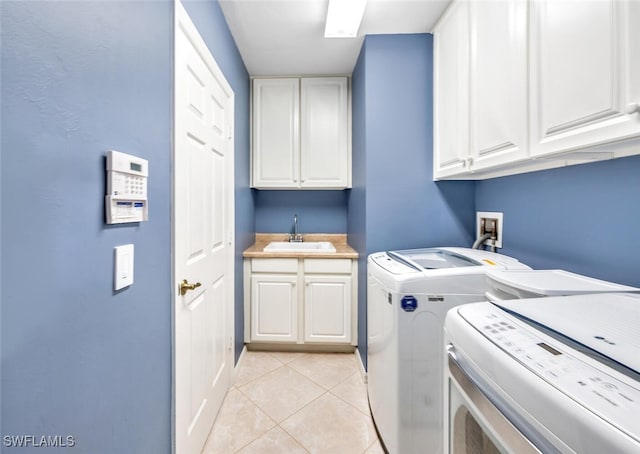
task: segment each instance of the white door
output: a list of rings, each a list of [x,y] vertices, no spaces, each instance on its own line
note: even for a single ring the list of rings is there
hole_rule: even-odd
[[[638,23],[629,14],[637,14],[637,2],[626,2],[614,0],[579,1],[541,0],[532,3],[531,26],[531,152],[532,156],[541,156],[558,151],[576,149],[640,135],[640,119],[635,106],[639,105],[640,78],[637,57]]]
[[[176,452],[182,454],[200,453],[229,385],[233,364],[233,168],[233,116],[234,94],[180,3],[176,1],[175,44],[175,78],[173,216],[174,277],[174,332],[175,422]],[[193,288],[181,294],[181,283],[184,279]]]

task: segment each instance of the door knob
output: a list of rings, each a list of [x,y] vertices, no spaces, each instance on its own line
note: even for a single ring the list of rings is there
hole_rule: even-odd
[[[627,115],[631,115],[637,112],[640,112],[640,105],[637,104],[639,103],[631,103],[627,106],[626,111]]]
[[[180,285],[180,295],[183,296],[185,295],[187,291],[193,290],[201,286],[201,285],[200,281],[194,284],[189,284],[187,280],[183,279]]]

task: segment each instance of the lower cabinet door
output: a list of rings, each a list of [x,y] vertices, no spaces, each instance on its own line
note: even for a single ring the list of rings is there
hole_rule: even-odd
[[[298,310],[297,275],[254,275],[251,279],[251,341],[298,342]]]
[[[351,276],[305,276],[304,322],[304,341],[311,343],[350,343],[352,338],[351,325],[352,310],[351,297]]]

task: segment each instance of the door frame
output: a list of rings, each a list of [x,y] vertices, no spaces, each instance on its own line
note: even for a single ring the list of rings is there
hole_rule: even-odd
[[[235,97],[234,92],[185,9],[180,0],[174,0],[172,42],[172,70],[171,105],[172,114],[171,179],[171,279],[171,355],[171,449],[173,454],[184,452],[177,446],[176,407],[176,343],[177,337],[175,321],[179,287],[179,277],[176,273],[176,247],[175,236],[176,214],[176,183],[175,164],[177,151],[175,134],[178,115],[182,114],[181,110],[177,108],[175,96],[175,87],[178,82],[176,74],[176,34],[180,27],[187,33],[193,46],[201,55],[229,98],[232,106],[228,129],[226,133],[231,143],[226,161],[227,165],[226,172],[227,196],[224,202],[227,219],[226,241],[228,250],[225,274],[231,284],[225,298],[226,312],[229,316],[229,337],[226,341],[230,364],[228,370],[230,383],[233,376],[235,357],[235,203],[235,142],[234,127]]]

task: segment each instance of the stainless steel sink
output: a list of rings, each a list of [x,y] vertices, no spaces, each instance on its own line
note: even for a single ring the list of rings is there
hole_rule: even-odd
[[[263,250],[265,252],[317,252],[319,253],[336,252],[336,250],[332,243],[327,241],[315,242],[295,242],[275,241],[268,244]]]

